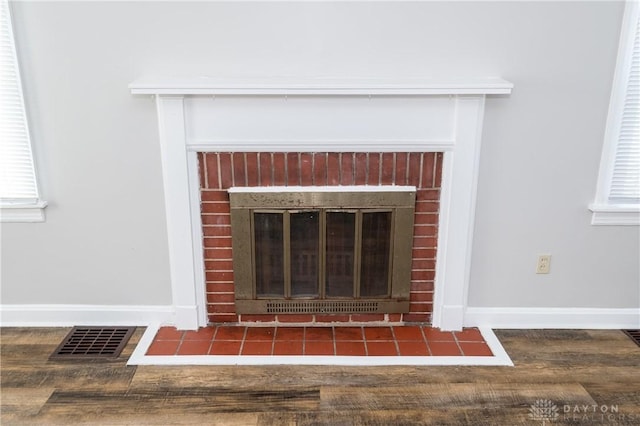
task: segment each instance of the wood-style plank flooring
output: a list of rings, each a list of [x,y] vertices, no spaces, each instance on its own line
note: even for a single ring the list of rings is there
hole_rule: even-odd
[[[183,424],[206,425],[399,425],[408,424],[459,425],[542,425],[542,417],[532,418],[531,406],[543,399],[558,410],[542,414],[548,425],[570,424],[595,425],[618,424],[640,425],[640,348],[620,331],[573,330],[504,330],[495,332],[514,362],[516,367],[394,367],[224,366],[126,366],[126,362],[143,330],[138,330],[119,359],[105,362],[49,361],[49,356],[70,329],[60,328],[1,328],[1,404],[0,425],[94,424],[98,425],[145,424],[162,425]]]

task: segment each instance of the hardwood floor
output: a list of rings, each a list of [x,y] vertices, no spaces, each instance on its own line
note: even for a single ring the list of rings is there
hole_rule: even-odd
[[[92,424],[107,425],[133,424],[262,425],[389,425],[416,424],[453,425],[491,425],[544,424],[577,424],[592,425],[615,424],[640,425],[640,348],[620,331],[572,330],[505,330],[495,331],[516,367],[331,367],[285,366],[252,367],[180,366],[126,366],[126,362],[143,330],[138,330],[119,359],[106,362],[48,361],[49,356],[70,329],[2,328],[1,333],[1,405],[0,424],[6,425]],[[547,400],[552,409],[532,417],[532,406],[539,400]]]

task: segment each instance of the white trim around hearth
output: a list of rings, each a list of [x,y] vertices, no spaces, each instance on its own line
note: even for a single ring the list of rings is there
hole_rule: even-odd
[[[619,329],[640,329],[640,308],[621,308],[617,309],[597,308],[551,308],[487,307],[468,307],[466,310],[464,327],[490,327],[496,329]]]
[[[110,326],[114,325],[145,326],[153,323],[166,324],[175,324],[175,311],[173,306],[167,305],[96,305],[74,304],[2,304],[0,308],[0,326],[5,327],[59,327],[82,326]]]

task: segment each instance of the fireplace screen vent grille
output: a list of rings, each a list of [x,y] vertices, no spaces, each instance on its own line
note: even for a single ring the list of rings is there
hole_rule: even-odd
[[[379,306],[379,302],[361,301],[311,301],[307,302],[301,301],[293,302],[266,302],[267,313],[325,313],[329,314],[338,313],[369,313],[378,312]]]

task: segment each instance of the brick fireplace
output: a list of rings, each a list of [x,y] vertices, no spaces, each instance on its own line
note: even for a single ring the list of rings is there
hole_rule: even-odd
[[[348,321],[427,322],[444,330],[460,330],[465,324],[484,106],[486,96],[510,94],[513,84],[498,78],[458,80],[400,80],[270,79],[224,80],[207,77],[179,78],[149,78],[140,79],[129,86],[134,95],[153,95],[156,101],[164,188],[173,312],[167,323],[181,329],[194,329],[213,322],[303,322]],[[282,315],[259,317],[236,313],[234,272],[228,194],[229,188],[289,186],[415,186],[416,198],[408,312],[358,315]]]
[[[320,324],[335,322],[430,322],[432,313],[438,227],[438,217],[443,154],[431,152],[338,153],[226,152],[211,152],[198,154],[201,194],[204,258],[208,317],[210,322],[263,322]],[[410,185],[416,187],[416,197],[411,258],[409,313],[283,314],[238,314],[235,305],[233,259],[231,237],[230,209],[228,189],[233,187],[308,186],[322,187],[327,186],[345,187],[352,186]]]

